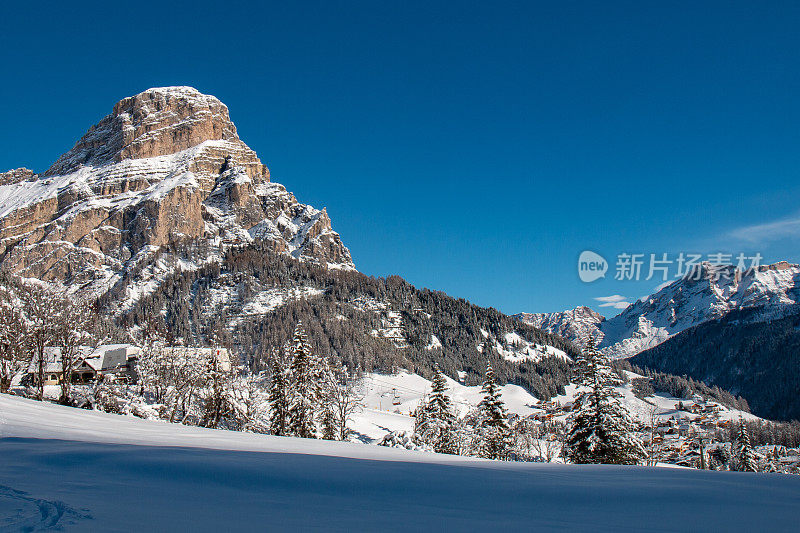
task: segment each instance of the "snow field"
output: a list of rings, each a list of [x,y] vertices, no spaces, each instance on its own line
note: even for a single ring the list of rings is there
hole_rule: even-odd
[[[796,511],[800,498],[800,480],[796,476],[735,473],[637,467],[555,465],[494,462],[363,445],[265,436],[189,427],[80,410],[2,395],[0,399],[0,481],[0,531],[33,531],[52,527],[68,531],[261,531],[265,530],[388,531],[496,530],[581,531],[796,531]]]

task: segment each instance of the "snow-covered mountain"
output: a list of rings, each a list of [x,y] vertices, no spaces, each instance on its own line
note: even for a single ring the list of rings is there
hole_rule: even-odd
[[[190,87],[153,88],[116,103],[112,112],[89,130],[74,147],[40,175],[23,168],[0,174],[0,259],[4,268],[24,276],[58,281],[96,296],[118,283],[125,283],[131,273],[154,265],[157,250],[168,251],[187,243],[202,251],[200,262],[217,261],[229,247],[256,242],[268,243],[275,251],[331,268],[354,270],[350,253],[332,227],[326,211],[302,204],[280,184],[271,182],[269,172],[256,155],[238,136],[225,104]],[[181,256],[162,266],[162,270],[196,268],[199,264]],[[161,279],[170,272],[160,272]]]
[[[172,338],[186,344],[206,345],[211,328],[222,327],[241,356],[252,359],[285,342],[299,320],[307,324],[317,349],[354,367],[386,369],[401,365],[424,373],[437,364],[452,376],[461,369],[476,384],[490,359],[501,378],[522,384],[544,396],[557,393],[563,386],[574,347],[560,338],[531,328],[495,311],[482,309],[439,293],[417,290],[398,277],[370,278],[359,273],[326,212],[301,203],[283,186],[270,180],[269,170],[239,137],[228,110],[220,100],[189,87],[157,87],[121,100],[68,151],[41,175],[24,167],[0,174],[0,267],[3,271],[66,286],[69,291],[92,302],[118,326],[119,341],[137,340],[142,326],[155,317]]]
[[[520,313],[514,316],[524,322],[539,328],[572,340],[579,344],[585,339],[598,337],[600,325],[605,319],[602,315],[586,306],[580,306],[576,308],[560,312],[548,313]]]
[[[742,272],[733,266],[704,263],[685,277],[677,280],[650,296],[638,300],[613,318],[607,319],[585,307],[559,313],[541,314],[524,313],[516,316],[521,320],[542,329],[559,334],[580,343],[591,337],[595,339],[602,350],[615,357],[626,358],[653,347],[684,330],[711,320],[718,319],[737,309],[757,309],[751,320],[764,320],[785,316],[795,310],[800,298],[800,266],[782,261],[772,265],[762,266],[755,270]]]

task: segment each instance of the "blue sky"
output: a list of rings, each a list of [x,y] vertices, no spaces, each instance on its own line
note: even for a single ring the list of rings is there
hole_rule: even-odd
[[[800,150],[800,4],[793,2],[580,3],[428,2],[196,3],[179,4],[41,3],[6,7],[0,35],[0,59],[3,68],[0,167],[43,170],[121,99],[152,86],[191,85],[226,102],[242,137],[270,168],[274,180],[285,184],[301,201],[326,207],[361,271],[375,276],[399,274],[418,286],[432,288],[507,312],[556,310],[589,304],[609,315],[617,312],[612,305],[649,293],[661,280],[614,281],[618,253],[761,253],[766,260],[800,261]],[[577,278],[577,258],[584,249],[598,252],[612,264],[606,278],[587,284]]]

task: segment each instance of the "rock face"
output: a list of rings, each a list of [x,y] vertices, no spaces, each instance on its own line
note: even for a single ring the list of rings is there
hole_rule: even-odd
[[[204,262],[220,256],[227,247],[263,240],[277,251],[332,268],[355,269],[349,252],[333,228],[326,212],[301,203],[281,185],[270,182],[269,172],[250,148],[240,140],[225,104],[190,87],[153,88],[118,102],[111,113],[94,126],[40,177],[26,168],[0,174],[0,260],[5,269],[30,277],[60,281],[96,294],[121,279],[134,268],[139,270],[160,252],[188,243],[205,250]]]
[[[256,181],[269,180],[269,172],[254,153],[238,137],[236,128],[230,119],[228,108],[215,97],[202,94],[190,87],[168,87],[150,89],[134,96],[123,99],[114,106],[113,112],[91,128],[78,142],[74,148],[59,158],[43,175],[48,176],[69,174],[83,167],[98,167],[131,159],[144,159],[174,154],[197,146],[209,141],[219,141],[208,145],[191,170],[201,176],[205,188],[210,191],[209,177],[218,174],[228,157],[245,168],[249,176]]]
[[[754,309],[751,320],[767,320],[784,317],[797,311],[800,300],[800,266],[783,261],[772,265],[764,265],[753,271],[742,272],[732,265],[713,265],[705,262],[684,278],[679,279],[652,295],[637,301],[612,318],[607,319],[585,307],[580,307],[574,310],[548,314],[519,314],[518,318],[534,326],[563,336],[579,343],[590,336],[597,340],[600,350],[619,358],[630,357],[658,345],[673,336],[691,327],[721,318],[736,309]]]
[[[0,186],[18,183],[22,181],[31,180],[38,176],[37,174],[26,168],[17,168],[0,174]]]

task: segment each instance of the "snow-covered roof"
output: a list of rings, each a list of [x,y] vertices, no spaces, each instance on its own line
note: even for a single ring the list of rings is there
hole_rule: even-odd
[[[126,344],[115,344],[111,345],[101,345],[96,347],[86,346],[76,347],[77,353],[76,361],[73,367],[77,368],[84,362],[91,368],[96,371],[109,370],[125,364],[130,356],[138,353],[140,349],[134,345]],[[55,373],[62,372],[61,361],[62,347],[44,347],[45,373]],[[38,373],[39,357],[33,357],[28,367],[28,373]],[[112,352],[126,350],[122,353],[117,353],[111,358]]]

